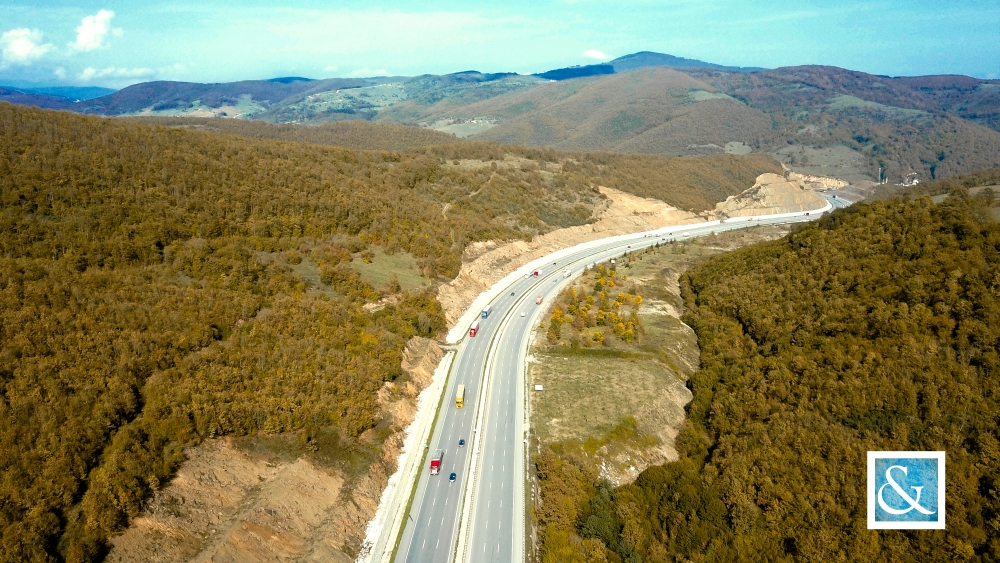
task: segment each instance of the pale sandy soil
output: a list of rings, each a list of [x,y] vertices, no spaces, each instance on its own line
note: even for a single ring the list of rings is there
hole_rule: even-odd
[[[758,176],[755,185],[737,196],[732,196],[716,205],[715,213],[718,218],[753,216],[757,215],[798,212],[821,208],[827,203],[823,196],[803,186],[808,185],[824,188],[836,186],[837,181],[831,178],[820,182],[816,176],[806,176],[790,173],[788,178],[778,174],[768,173]]]

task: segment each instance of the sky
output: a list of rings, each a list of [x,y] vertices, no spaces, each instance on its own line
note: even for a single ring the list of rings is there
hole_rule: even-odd
[[[624,0],[392,1],[206,2],[33,0],[30,4],[0,0],[0,84],[20,86],[101,86],[115,88],[153,80],[220,82],[290,76],[316,78],[389,75],[441,74],[466,70],[531,73],[580,64],[592,64],[639,51],[653,51],[727,65],[769,67],[820,64],[885,75],[963,74],[983,78],[1000,78],[1000,4],[997,0],[791,1],[738,2],[733,0]]]

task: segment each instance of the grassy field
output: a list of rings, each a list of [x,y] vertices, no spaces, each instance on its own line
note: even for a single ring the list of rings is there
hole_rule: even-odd
[[[401,288],[405,290],[417,289],[428,286],[431,282],[426,277],[422,276],[415,257],[405,251],[398,251],[393,254],[387,254],[380,248],[376,247],[370,256],[356,256],[351,264],[359,273],[362,278],[377,288],[383,289],[388,287],[391,278],[395,274]]]
[[[543,385],[543,391],[531,393],[531,427],[536,446],[587,458],[604,477],[621,482],[632,477],[645,466],[674,457],[673,439],[684,418],[684,405],[691,399],[685,381],[698,367],[698,349],[695,335],[680,319],[683,309],[676,280],[682,272],[711,256],[755,241],[773,238],[786,231],[771,227],[735,232],[633,253],[630,257],[617,260],[621,291],[632,291],[643,297],[638,316],[645,333],[629,345],[613,336],[607,326],[588,327],[583,334],[603,333],[605,344],[597,344],[592,337],[581,339],[565,324],[560,343],[550,343],[545,337],[547,322],[543,322],[533,347],[529,378],[532,385]],[[593,277],[582,277],[572,286],[579,292],[593,290]],[[555,301],[542,318],[549,320]]]

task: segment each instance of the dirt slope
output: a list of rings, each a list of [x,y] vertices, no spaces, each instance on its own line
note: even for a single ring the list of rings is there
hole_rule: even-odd
[[[493,241],[474,243],[468,246],[463,257],[465,261],[457,278],[450,283],[439,287],[438,296],[450,326],[455,323],[478,295],[510,273],[526,263],[560,249],[600,238],[674,225],[704,221],[705,217],[677,209],[657,200],[642,198],[609,188],[598,187],[607,198],[607,204],[594,210],[591,224],[561,229],[536,237],[531,241],[520,241],[504,244]]]
[[[351,562],[375,510],[400,451],[402,431],[414,417],[416,395],[427,386],[443,354],[435,341],[416,337],[407,346],[402,367],[406,373],[401,384],[387,383],[379,393],[379,402],[393,432],[385,441],[381,456],[350,483],[341,469],[321,466],[311,455],[281,461],[243,446],[246,440],[216,439],[187,450],[188,458],[169,485],[155,496],[144,515],[134,521],[131,527],[115,540],[107,561],[112,563],[237,562],[296,561]]]
[[[787,178],[773,173],[759,175],[754,186],[739,195],[730,197],[716,205],[715,213],[719,218],[734,217],[742,217],[758,215],[807,211],[822,208],[826,203],[825,198],[810,189],[803,187],[807,182],[802,175],[792,174]],[[814,185],[833,185],[837,182],[833,179],[821,180],[816,177],[807,177],[815,180],[809,181]]]

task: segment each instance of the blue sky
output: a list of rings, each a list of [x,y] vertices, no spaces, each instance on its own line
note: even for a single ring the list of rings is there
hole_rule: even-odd
[[[366,1],[276,3],[272,1],[209,3],[177,1],[87,2],[36,0],[29,4],[0,1],[0,83],[118,87],[151,80],[220,82],[294,75],[312,77],[445,73],[463,70],[537,72],[575,64],[587,64],[643,50],[655,51],[728,65],[772,67],[820,63],[886,75],[962,74],[1000,79],[1000,2],[971,0],[870,2],[866,1],[785,1],[755,2],[680,0],[584,0],[479,2],[437,1],[384,2]]]

